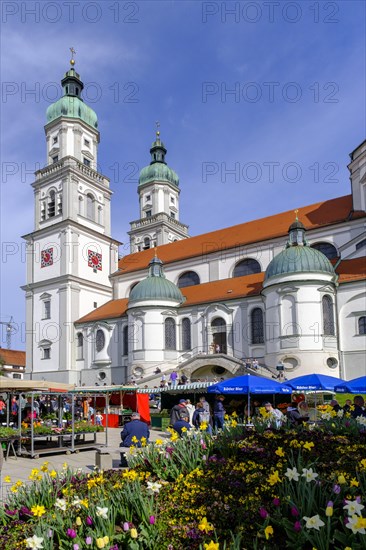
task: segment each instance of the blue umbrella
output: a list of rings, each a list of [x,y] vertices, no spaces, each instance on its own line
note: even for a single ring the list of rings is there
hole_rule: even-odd
[[[225,394],[270,394],[285,393],[290,394],[291,390],[289,387],[274,380],[253,375],[247,374],[246,375],[226,380],[213,385],[208,388],[208,393]]]
[[[337,393],[345,393],[366,394],[366,376],[364,376],[348,381],[344,382],[341,384],[336,386],[334,391]]]
[[[286,385],[298,391],[312,391],[321,390],[334,391],[335,386],[343,383],[344,381],[338,378],[320,374],[310,374],[308,375],[300,376],[286,381]]]

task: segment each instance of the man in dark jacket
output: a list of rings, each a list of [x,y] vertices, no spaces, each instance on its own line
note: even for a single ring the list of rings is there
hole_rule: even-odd
[[[170,415],[170,425],[173,426],[179,419],[180,421],[180,416],[184,411],[188,417],[189,419],[189,413],[187,408],[186,407],[186,401],[185,399],[181,399],[178,404],[172,407]]]
[[[173,428],[179,435],[181,438],[183,434],[183,433],[191,429],[191,425],[189,423],[189,417],[188,413],[184,412],[180,412],[180,418],[174,423]]]
[[[220,395],[216,397],[216,400],[214,406],[214,422],[216,430],[219,429],[223,429],[224,427],[224,417],[226,413],[223,403],[224,399],[224,396]]]
[[[126,449],[134,446],[141,447],[141,441],[144,437],[145,443],[149,443],[149,430],[148,425],[144,422],[140,420],[140,413],[134,412],[131,416],[131,421],[125,424],[125,425],[121,433],[122,444],[121,442],[120,447]],[[121,460],[120,467],[127,465],[126,463],[125,452],[121,452]]]

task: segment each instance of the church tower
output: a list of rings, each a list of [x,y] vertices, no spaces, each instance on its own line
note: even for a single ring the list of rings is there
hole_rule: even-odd
[[[100,138],[96,113],[84,103],[82,97],[83,83],[74,67],[75,61],[72,57],[70,67],[62,81],[63,96],[48,108],[45,129],[47,148],[47,162],[45,167],[35,173],[34,191],[35,219],[33,232],[25,236],[27,257],[27,283],[23,288],[26,293],[26,371],[31,378],[79,383],[82,358],[76,348],[82,344],[75,335],[74,321],[112,298],[112,291],[109,275],[117,269],[119,243],[111,238],[110,206],[111,192],[108,179],[97,171],[98,146]]]
[[[150,150],[151,158],[150,165],[142,169],[140,173],[138,189],[140,208],[140,219],[135,221],[131,222],[130,239],[130,247],[131,253],[140,251],[183,239],[188,238],[188,226],[179,221],[179,179],[177,173],[168,166],[165,159],[167,150],[160,138],[160,132],[157,130],[155,139]]]

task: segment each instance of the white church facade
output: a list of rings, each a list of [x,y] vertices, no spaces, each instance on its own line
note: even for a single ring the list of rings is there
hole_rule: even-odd
[[[317,372],[349,379],[366,374],[366,231],[366,140],[352,152],[350,165],[351,194],[303,207],[295,213],[290,211],[197,236],[189,236],[187,226],[180,221],[178,175],[166,163],[166,150],[158,132],[150,150],[151,163],[140,172],[138,191],[141,218],[131,222],[130,239],[131,253],[118,261],[118,241],[111,237],[110,194],[109,180],[96,170],[99,138],[97,115],[81,100],[82,82],[73,65],[62,81],[64,96],[48,108],[45,130],[47,145],[47,166],[37,172],[34,184],[35,218],[34,230],[24,237],[27,243],[26,320],[27,325],[26,370],[28,376],[85,385],[122,384],[134,378],[144,384],[154,380],[156,369],[168,373],[175,369],[193,379],[210,380],[218,376],[229,377],[246,371],[253,372],[253,361],[258,362],[260,375],[272,376],[280,364],[287,378]]]

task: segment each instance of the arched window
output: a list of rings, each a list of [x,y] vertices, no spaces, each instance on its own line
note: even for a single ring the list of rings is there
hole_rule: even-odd
[[[363,316],[358,319],[358,334],[361,335],[365,335],[366,333],[366,316]]]
[[[105,346],[105,335],[103,331],[104,330],[98,329],[96,333],[96,350],[97,352],[101,352]]]
[[[226,323],[224,319],[220,317],[216,317],[211,323],[212,340],[211,344],[213,352],[218,353],[227,353],[227,338]]]
[[[195,285],[199,285],[200,283],[200,279],[197,273],[193,271],[188,271],[179,276],[177,287],[182,288]]]
[[[182,350],[185,351],[190,350],[192,349],[191,340],[191,322],[189,318],[184,318],[182,321]]]
[[[143,249],[145,250],[150,249],[151,246],[150,239],[149,237],[145,237],[143,243]]]
[[[296,329],[296,307],[295,298],[290,295],[285,295],[282,299],[281,309],[282,317],[282,328],[281,332],[283,336],[288,336],[296,334],[297,330]]]
[[[239,277],[252,274],[259,273],[261,272],[261,267],[258,261],[250,258],[241,261],[238,263],[236,265],[233,272],[233,277]]]
[[[335,334],[334,311],[333,313],[333,301],[329,295],[325,295],[322,299],[323,323],[323,335],[329,335],[334,336]]]
[[[324,242],[318,242],[320,243],[315,243],[311,245],[311,247],[321,252],[322,253],[330,260],[334,259],[338,257],[338,253],[337,250],[334,245]]]
[[[77,332],[77,360],[79,360],[83,359],[83,347],[84,343],[83,339],[83,335],[80,331],[78,334]]]
[[[48,217],[54,217],[55,215],[55,191],[51,190],[49,194],[48,207]]]
[[[126,325],[123,329],[123,355],[126,356],[128,355],[128,346],[129,342],[128,335],[128,325]]]
[[[166,318],[164,323],[165,333],[165,349],[168,350],[176,350],[176,324],[174,319],[170,317]]]
[[[251,313],[251,344],[260,344],[264,343],[264,329],[263,316],[263,312],[261,308],[254,308]]]
[[[90,194],[87,194],[86,199],[86,215],[87,219],[94,221],[95,217],[94,197]]]

